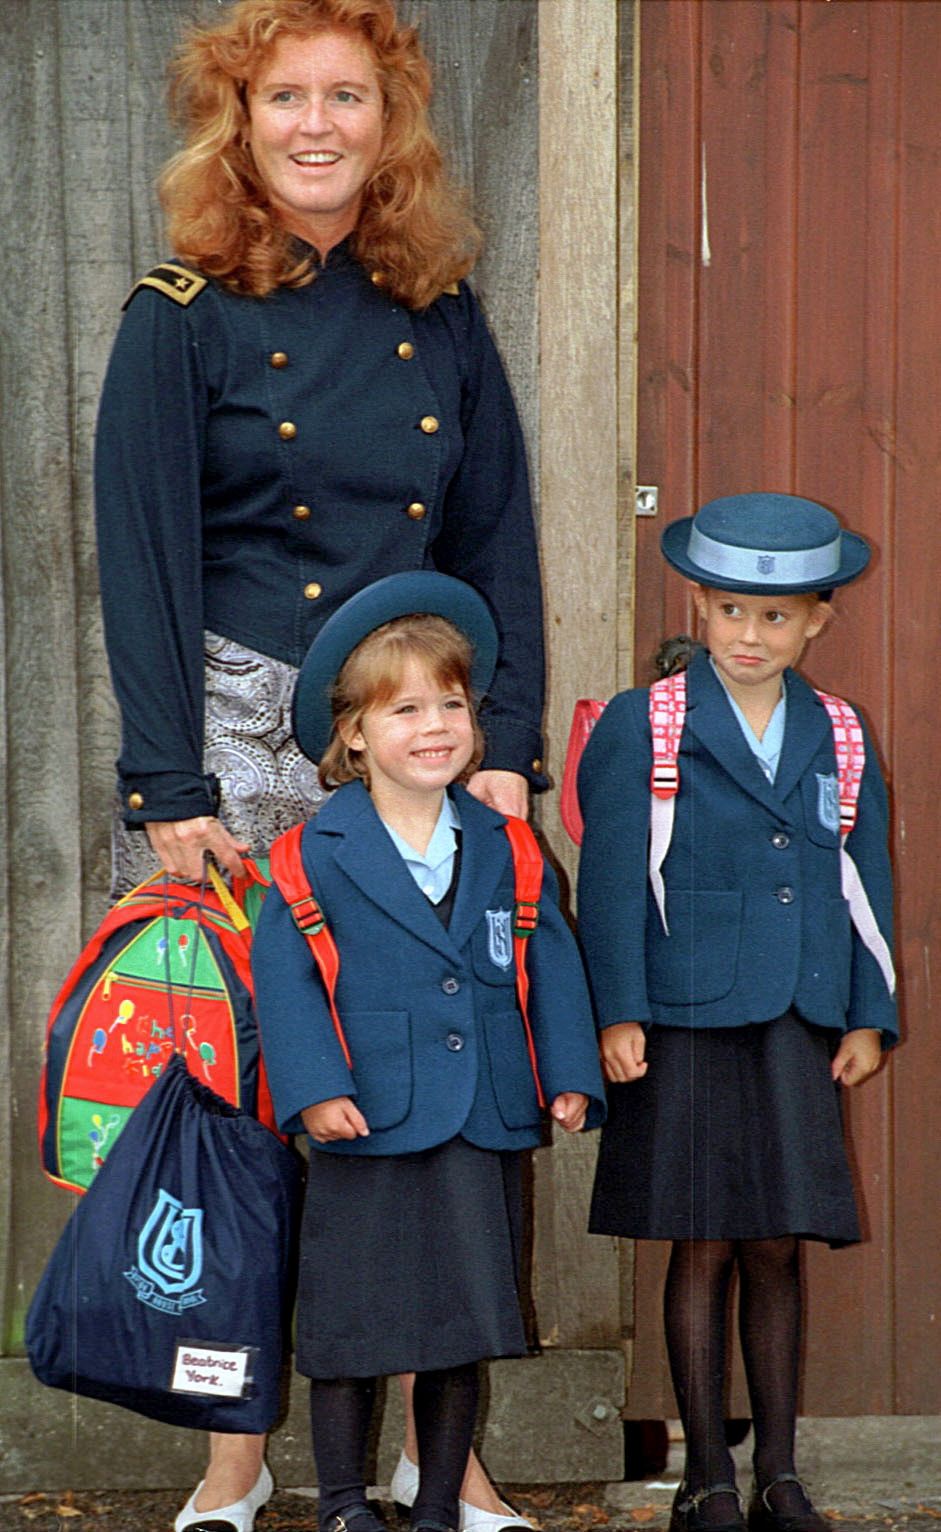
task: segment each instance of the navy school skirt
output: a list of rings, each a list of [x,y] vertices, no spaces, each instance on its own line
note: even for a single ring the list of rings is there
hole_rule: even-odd
[[[602,1131],[589,1225],[592,1233],[651,1239],[765,1239],[791,1234],[843,1246],[861,1239],[854,1190],[844,1143],[839,1087],[831,1079],[830,1064],[841,1034],[809,1025],[791,1011],[774,1021],[738,1027],[698,1029],[651,1025],[647,1038],[648,1072],[641,1080],[608,1086],[608,1119]]]
[[[312,1149],[302,1223],[295,1365],[302,1374],[317,1378],[360,1377],[449,1368],[490,1357],[525,1355],[527,1348],[518,1294],[522,1220],[520,1152],[485,1150],[457,1138],[427,1151],[397,1156],[349,1156]]]

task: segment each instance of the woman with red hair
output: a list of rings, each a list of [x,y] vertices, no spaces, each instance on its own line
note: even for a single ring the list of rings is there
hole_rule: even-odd
[[[140,280],[128,300],[105,380],[96,443],[96,502],[106,643],[122,721],[114,887],[121,894],[161,865],[176,877],[199,879],[206,853],[235,875],[245,853],[264,854],[279,831],[315,812],[322,792],[291,731],[295,671],[326,619],[353,593],[387,573],[432,567],[464,579],[486,598],[500,634],[500,663],[481,716],[488,752],[469,789],[503,813],[526,814],[528,787],[542,788],[540,726],[543,680],[540,586],[523,442],[509,387],[476,299],[464,280],[478,256],[479,236],[462,198],[449,184],[428,118],[431,76],[415,30],[399,23],[391,0],[235,0],[212,25],[191,28],[173,63],[171,97],[185,140],[159,185],[174,255]],[[176,1522],[177,1529],[247,1532],[271,1490],[262,1437],[214,1437],[209,1472]],[[472,1458],[462,1500],[462,1527],[487,1532],[516,1521]],[[395,1485],[400,1500],[414,1496],[415,1463],[403,1456]]]

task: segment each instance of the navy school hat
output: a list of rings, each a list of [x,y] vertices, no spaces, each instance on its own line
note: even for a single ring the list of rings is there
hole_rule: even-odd
[[[715,499],[702,507],[694,517],[685,517],[666,526],[661,537],[661,551],[671,566],[690,579],[712,588],[756,594],[793,594],[826,590],[849,583],[863,571],[870,560],[870,548],[863,538],[842,528],[834,514],[818,503],[786,494],[759,492]]]
[[[433,571],[415,571],[387,576],[360,590],[333,613],[315,638],[300,668],[292,706],[293,734],[305,756],[317,762],[326,750],[332,729],[331,691],[341,667],[358,644],[376,629],[397,618],[413,614],[440,615],[458,628],[473,645],[471,684],[476,695],[483,696],[490,686],[497,661],[498,641],[496,625],[482,596],[464,581]]]

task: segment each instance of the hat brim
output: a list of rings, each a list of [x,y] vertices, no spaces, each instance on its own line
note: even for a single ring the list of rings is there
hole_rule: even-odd
[[[489,609],[478,592],[461,580],[431,570],[389,575],[360,590],[331,615],[315,639],[299,671],[292,707],[293,732],[299,747],[310,760],[319,761],[329,743],[333,725],[331,691],[342,665],[359,643],[373,631],[396,618],[412,614],[430,614],[445,618],[465,635],[473,647],[471,686],[477,697],[485,695],[492,681],[498,653],[498,633]]]
[[[687,578],[708,587],[748,594],[776,595],[810,593],[833,589],[851,582],[863,572],[870,560],[871,549],[864,539],[856,534],[845,530],[840,533],[840,565],[835,572],[815,581],[782,582],[778,581],[736,580],[696,564],[688,555],[689,537],[694,518],[686,517],[671,523],[662,531],[660,543],[663,556],[672,567]]]

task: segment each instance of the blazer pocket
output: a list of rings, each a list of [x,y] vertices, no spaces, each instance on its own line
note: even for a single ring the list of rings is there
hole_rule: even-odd
[[[413,1082],[410,1015],[409,1011],[355,1011],[343,1014],[342,1019],[352,1059],[352,1070],[357,1090],[356,1103],[371,1130],[387,1129],[402,1123],[411,1109]]]
[[[720,1000],[735,987],[741,932],[742,894],[735,891],[691,891],[668,889],[666,907],[670,936],[665,935],[658,915],[654,911],[648,918],[647,943],[648,994],[653,1001],[674,1005],[694,1005]]]
[[[839,782],[835,771],[819,771],[812,769],[801,779],[801,792],[803,804],[805,829],[809,839],[816,845],[830,849],[838,849],[840,844],[839,821]]]
[[[483,1030],[493,1093],[501,1119],[508,1129],[525,1129],[539,1124],[540,1113],[533,1074],[528,1052],[522,1018],[517,1010],[500,1010],[484,1014]]]

